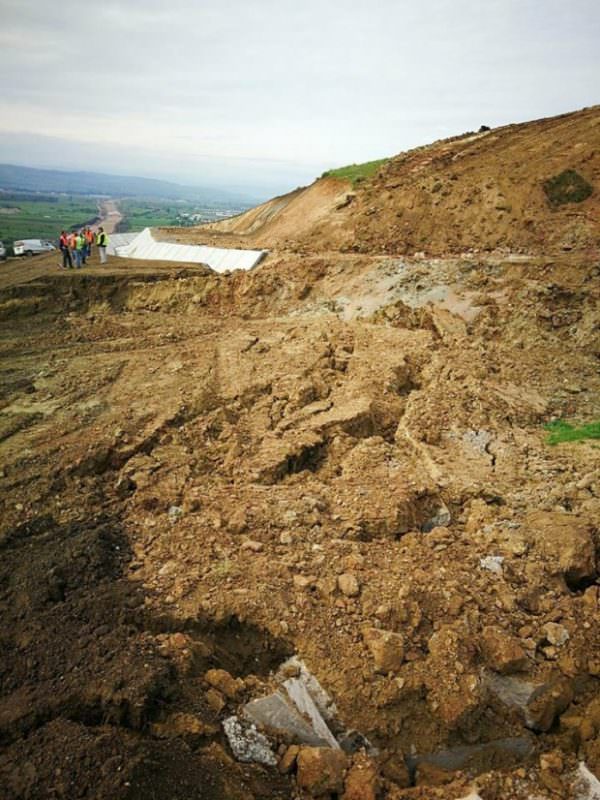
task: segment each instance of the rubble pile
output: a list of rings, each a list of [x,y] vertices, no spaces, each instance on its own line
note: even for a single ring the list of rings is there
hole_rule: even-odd
[[[600,260],[596,249],[517,255],[500,251],[437,257],[345,252],[330,248],[318,253],[277,249],[253,272],[218,275],[199,267],[136,264],[77,275],[58,273],[50,258],[29,265],[30,273],[5,273],[0,289],[1,407],[0,650],[0,795],[7,800],[46,798],[272,800],[278,798],[358,800],[590,800],[600,795],[599,443],[592,438],[551,446],[546,426],[554,420],[588,423],[600,418]]]

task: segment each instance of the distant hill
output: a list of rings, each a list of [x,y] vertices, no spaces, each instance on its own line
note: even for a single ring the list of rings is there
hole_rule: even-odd
[[[255,198],[217,188],[185,186],[161,180],[131,176],[121,176],[91,172],[79,172],[39,169],[7,164],[0,164],[0,189],[15,191],[42,192],[52,192],[87,195],[94,194],[116,197],[134,197],[177,200],[186,200],[221,205],[229,203],[237,205],[255,203]]]

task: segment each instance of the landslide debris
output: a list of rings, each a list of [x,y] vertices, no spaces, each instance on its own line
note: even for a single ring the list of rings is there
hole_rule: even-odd
[[[396,800],[593,798],[600,766],[599,449],[593,438],[549,446],[545,425],[555,419],[587,424],[600,418],[599,256],[595,250],[404,257],[380,252],[339,252],[333,246],[309,253],[276,248],[255,271],[221,276],[199,267],[118,263],[76,274],[59,272],[50,256],[4,275],[0,296],[1,391],[0,656],[0,797],[12,800],[65,797],[189,800],[193,798]],[[281,693],[295,691],[294,709]]]

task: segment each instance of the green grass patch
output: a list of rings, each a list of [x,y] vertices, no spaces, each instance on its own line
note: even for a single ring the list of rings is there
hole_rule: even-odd
[[[336,169],[329,170],[323,173],[322,178],[331,177],[351,182],[353,187],[373,176],[383,164],[390,160],[385,158],[360,164],[354,164]]]
[[[563,420],[557,420],[546,425],[545,428],[548,432],[546,443],[553,446],[561,443],[568,442],[581,441],[589,439],[600,439],[600,420],[582,425],[573,425]]]
[[[551,206],[556,207],[565,204],[582,202],[590,196],[593,192],[593,187],[578,173],[574,170],[568,169],[553,177],[544,182],[543,187],[549,202]]]
[[[15,199],[6,200],[0,194],[0,239],[7,245],[12,245],[12,241],[28,238],[38,238],[56,241],[63,229],[67,230],[75,226],[79,227],[94,219],[98,213],[97,204],[93,199],[62,196],[53,198],[47,197],[43,200]]]

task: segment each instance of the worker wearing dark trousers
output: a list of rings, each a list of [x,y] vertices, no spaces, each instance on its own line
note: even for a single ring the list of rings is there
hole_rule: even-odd
[[[69,243],[67,235],[65,231],[63,230],[60,235],[59,244],[63,259],[62,264],[62,268],[68,268],[73,269],[73,264],[72,259],[69,247]]]

